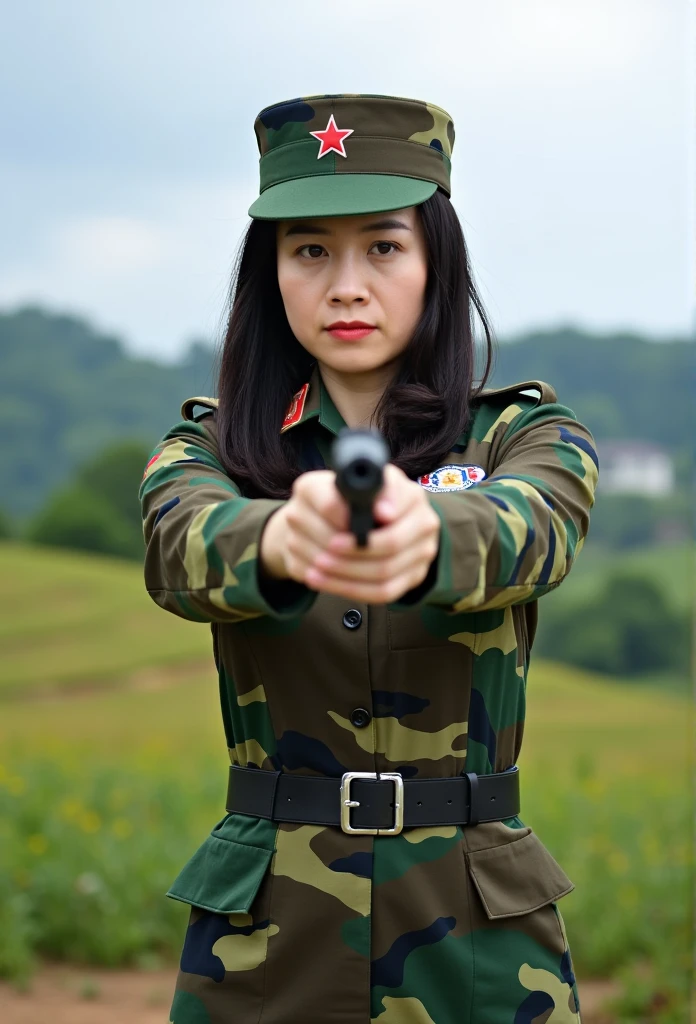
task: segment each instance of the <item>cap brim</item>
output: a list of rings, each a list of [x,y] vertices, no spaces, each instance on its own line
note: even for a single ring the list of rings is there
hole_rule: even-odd
[[[365,214],[400,209],[420,204],[434,194],[438,187],[436,183],[406,176],[380,174],[340,173],[318,175],[290,180],[269,187],[254,201],[248,211],[250,218],[272,220]]]

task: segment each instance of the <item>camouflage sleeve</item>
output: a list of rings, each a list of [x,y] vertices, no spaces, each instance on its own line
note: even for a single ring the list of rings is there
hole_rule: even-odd
[[[421,605],[435,606],[452,613],[493,609],[535,600],[558,586],[568,573],[587,536],[598,476],[598,460],[595,443],[590,431],[579,422],[571,409],[556,402],[530,407],[526,400],[503,435],[493,471],[485,480],[469,489],[450,493],[428,492],[428,497],[441,520],[440,549],[424,581],[387,607],[394,610]]]
[[[261,571],[258,552],[261,535],[268,519],[285,501],[276,499],[246,498],[220,463],[213,415],[208,414],[195,421],[183,420],[172,427],[152,451],[139,489],[145,545],[144,577],[148,593],[157,604],[183,618],[201,622],[236,622],[266,615],[279,619],[292,618],[309,610],[318,593],[296,581],[267,579]]]

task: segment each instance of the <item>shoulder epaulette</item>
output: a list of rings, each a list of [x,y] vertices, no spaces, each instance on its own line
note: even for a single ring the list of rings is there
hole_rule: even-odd
[[[181,406],[181,414],[184,419],[189,420],[195,420],[193,410],[196,405],[201,405],[209,409],[216,410],[218,407],[219,398],[215,398],[198,396],[189,398],[184,401]]]
[[[538,399],[537,404],[545,404],[552,403],[557,401],[557,395],[554,388],[548,383],[538,380],[531,380],[520,382],[495,389],[484,389],[478,396],[478,400],[489,399],[499,396],[510,395],[533,389],[538,392]]]

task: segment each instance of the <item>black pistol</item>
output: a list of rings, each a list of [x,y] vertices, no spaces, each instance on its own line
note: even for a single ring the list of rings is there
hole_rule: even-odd
[[[367,544],[367,533],[376,526],[372,512],[375,497],[383,487],[383,469],[389,458],[389,450],[379,431],[375,428],[363,429],[343,427],[333,443],[331,454],[332,466],[336,474],[336,487],[350,506],[350,529],[356,537],[357,546],[364,548]]]

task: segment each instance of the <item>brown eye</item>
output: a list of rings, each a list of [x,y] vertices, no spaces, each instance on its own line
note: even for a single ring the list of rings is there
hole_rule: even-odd
[[[374,243],[375,246],[385,247],[389,250],[394,249],[396,252],[396,247],[394,243],[383,241],[381,242]],[[380,255],[390,255],[389,251],[382,251],[376,254]]]
[[[301,254],[305,249],[309,250],[313,250],[314,252],[304,258],[314,259],[322,254],[323,248],[322,246],[315,244],[314,245],[310,244],[303,247],[297,252]]]

